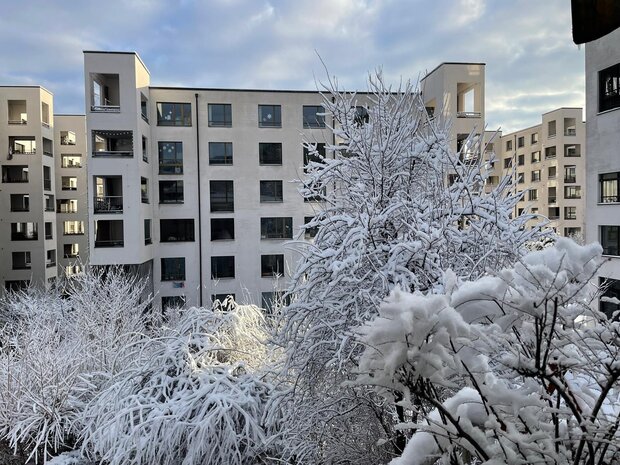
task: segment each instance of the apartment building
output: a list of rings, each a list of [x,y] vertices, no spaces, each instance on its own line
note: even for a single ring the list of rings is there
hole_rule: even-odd
[[[65,257],[65,231],[58,227],[63,215],[57,215],[56,211],[61,212],[66,190],[71,190],[74,197],[81,195],[85,201],[86,183],[75,184],[76,177],[84,176],[85,169],[80,169],[79,173],[65,169],[66,161],[62,136],[66,121],[72,128],[73,140],[76,145],[70,154],[74,157],[85,154],[85,120],[83,115],[70,117],[53,115],[53,95],[47,90],[38,86],[0,86],[0,146],[7,148],[0,155],[0,165],[2,172],[2,181],[0,185],[0,278],[3,290],[24,288],[31,284],[41,287],[49,287],[65,269],[58,270],[58,265],[69,267],[70,261],[77,257],[77,253]],[[81,250],[87,254],[86,243],[82,241]],[[85,216],[87,209],[81,208]]]
[[[597,278],[597,284],[604,284],[606,289],[605,296],[620,298],[620,198],[619,194],[620,174],[620,47],[620,28],[601,38],[588,43],[585,47],[587,132],[586,145],[588,156],[586,160],[587,188],[587,201],[585,238],[587,242],[597,241],[601,243],[606,261],[601,267]],[[609,313],[618,310],[620,306],[606,299],[601,299],[600,308]]]
[[[525,191],[523,198],[517,207],[516,215],[520,215],[528,208],[529,212],[539,214],[549,219],[549,225],[557,234],[582,240],[585,226],[585,125],[582,114],[582,108],[559,108],[542,115],[541,124],[500,136],[494,146],[496,158],[490,180],[496,184],[501,176],[514,174],[513,183],[518,191]]]

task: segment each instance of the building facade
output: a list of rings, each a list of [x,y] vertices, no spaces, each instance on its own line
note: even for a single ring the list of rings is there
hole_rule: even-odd
[[[586,134],[582,108],[559,108],[542,115],[542,124],[499,136],[493,146],[496,157],[490,180],[496,184],[501,176],[512,175],[516,190],[525,192],[514,214],[519,215],[527,210],[531,213],[539,214],[549,219],[549,226],[560,236],[572,237],[582,242],[585,228],[585,208],[586,202],[585,181],[585,140]]]
[[[586,161],[587,185],[586,240],[590,242],[600,242],[606,259],[599,271],[596,284],[605,284],[606,296],[620,298],[620,196],[619,192],[620,176],[620,47],[620,28],[597,40],[587,43],[585,47],[587,135],[586,142],[588,157]],[[617,310],[620,306],[603,298],[600,308],[610,313]]]

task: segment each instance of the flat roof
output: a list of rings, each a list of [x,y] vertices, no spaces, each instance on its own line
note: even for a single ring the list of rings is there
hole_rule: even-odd
[[[175,90],[186,91],[200,91],[207,92],[205,91],[224,92],[257,92],[286,93],[294,93],[315,94],[319,95],[322,91],[316,90],[299,90],[277,89],[251,89],[229,88],[220,88],[198,87],[188,87],[166,86],[149,86],[149,89]],[[361,94],[366,92],[354,92]]]
[[[428,76],[433,73],[437,70],[442,66],[447,65],[479,65],[486,66],[486,63],[478,62],[441,62],[440,64],[436,66],[433,70],[427,73],[421,80],[423,80]]]
[[[561,110],[565,109],[570,110],[579,110],[583,111],[583,107],[560,107],[553,110],[543,113],[541,114],[544,115]]]
[[[50,94],[50,96],[54,94],[46,88],[42,86],[38,85],[0,85],[0,88],[34,88],[41,89]]]
[[[138,53],[134,51],[105,51],[87,50],[83,50],[84,55],[85,54],[116,54],[129,55],[133,55],[138,59],[145,69],[150,76],[150,72],[145,64],[142,60]]]

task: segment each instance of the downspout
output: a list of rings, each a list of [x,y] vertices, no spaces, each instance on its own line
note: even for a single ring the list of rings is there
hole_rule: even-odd
[[[196,144],[197,166],[197,176],[198,206],[198,237],[199,259],[199,306],[203,307],[203,265],[202,242],[202,219],[201,196],[201,181],[200,158],[200,147],[199,124],[199,111],[198,102],[199,94],[195,93],[196,123]]]

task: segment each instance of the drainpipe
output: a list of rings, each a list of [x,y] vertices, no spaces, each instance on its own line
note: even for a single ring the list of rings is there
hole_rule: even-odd
[[[202,219],[201,196],[201,181],[200,158],[200,147],[199,124],[199,109],[198,104],[199,94],[195,93],[196,124],[196,144],[197,166],[197,173],[198,209],[198,237],[199,259],[199,306],[203,307],[203,265],[202,242]]]

